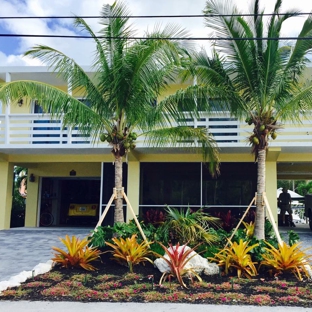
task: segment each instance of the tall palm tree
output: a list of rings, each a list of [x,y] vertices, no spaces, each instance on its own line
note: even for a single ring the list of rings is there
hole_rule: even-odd
[[[133,40],[135,33],[129,22],[130,15],[126,6],[122,3],[115,2],[112,6],[107,5],[103,6],[100,22],[103,26],[98,37],[81,17],[75,18],[75,26],[91,36],[95,41],[96,50],[93,66],[95,77],[90,78],[84,70],[71,58],[59,51],[50,47],[39,45],[26,52],[27,56],[39,59],[49,66],[68,83],[71,90],[80,90],[90,105],[85,105],[80,101],[69,94],[48,84],[34,81],[16,81],[4,84],[0,89],[0,100],[8,104],[22,98],[26,100],[35,99],[39,102],[44,110],[51,112],[53,118],[63,118],[64,125],[70,128],[77,127],[85,134],[96,140],[106,141],[112,148],[115,164],[115,186],[117,190],[117,198],[115,204],[114,222],[124,222],[121,191],[122,183],[122,159],[127,153],[135,148],[135,142],[139,134],[143,136],[147,145],[155,147],[164,146],[181,146],[181,141],[186,140],[191,143],[187,146],[203,152],[204,159],[209,161],[211,169],[218,163],[218,152],[215,142],[205,129],[195,128],[189,128],[183,121],[183,113],[181,109],[182,94],[176,102],[176,97],[170,96],[157,103],[157,99],[162,92],[167,89],[170,83],[176,81],[183,62],[189,58],[187,51],[179,41],[167,39],[174,37],[187,37],[187,32],[173,25],[168,25],[163,28],[157,27],[142,39]],[[191,116],[198,116],[198,112],[192,96],[186,97],[182,108],[188,111]]]
[[[263,194],[265,190],[265,160],[269,139],[275,139],[282,122],[286,121],[299,122],[306,109],[312,109],[312,85],[303,86],[298,82],[308,62],[307,55],[312,50],[312,40],[303,38],[312,37],[312,15],[308,16],[298,36],[298,40],[290,47],[283,46],[281,35],[281,29],[284,23],[291,18],[298,15],[298,11],[289,11],[285,12],[281,10],[282,0],[277,0],[271,16],[267,18],[259,7],[260,1],[256,0],[252,3],[250,12],[251,16],[242,16],[235,4],[229,0],[207,0],[204,13],[208,15],[205,19],[205,24],[212,31],[215,38],[213,53],[211,57],[202,51],[197,54],[194,61],[199,87],[206,90],[212,97],[217,97],[220,103],[228,106],[228,110],[235,116],[241,119],[245,119],[248,124],[253,126],[253,131],[249,138],[249,142],[258,164],[257,181],[256,216],[255,235],[260,239],[264,239],[264,231],[265,209],[263,202]]]

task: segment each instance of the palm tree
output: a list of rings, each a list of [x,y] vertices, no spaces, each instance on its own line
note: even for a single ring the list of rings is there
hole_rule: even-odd
[[[260,239],[264,239],[264,231],[265,209],[263,202],[263,194],[265,190],[265,160],[269,139],[275,139],[283,121],[300,122],[301,114],[312,107],[312,85],[302,86],[299,82],[308,61],[307,56],[312,47],[312,40],[303,38],[312,37],[312,15],[308,16],[298,36],[298,40],[290,47],[285,47],[281,41],[281,29],[285,21],[298,15],[298,11],[281,11],[282,0],[277,0],[272,14],[266,23],[264,12],[259,9],[260,0],[255,0],[252,4],[250,12],[251,16],[243,17],[236,6],[230,0],[207,0],[204,13],[208,15],[205,19],[205,24],[212,31],[215,38],[213,53],[211,57],[201,50],[195,57],[194,63],[199,86],[222,104],[226,105],[231,114],[241,119],[245,119],[248,124],[253,126],[253,131],[249,138],[249,142],[258,164],[257,181],[256,215],[255,236]]]
[[[167,89],[170,82],[176,81],[183,62],[189,58],[186,48],[178,41],[169,39],[173,37],[187,37],[187,32],[173,25],[166,26],[162,29],[157,27],[142,39],[134,39],[135,32],[129,22],[129,12],[124,4],[116,2],[112,5],[105,5],[102,10],[100,22],[103,26],[98,37],[82,18],[76,17],[74,25],[94,39],[96,50],[93,66],[95,77],[90,78],[84,70],[71,58],[59,51],[50,47],[39,45],[26,52],[27,56],[41,60],[51,68],[68,83],[68,87],[72,90],[80,90],[90,105],[86,105],[66,92],[44,83],[33,81],[16,81],[4,84],[0,89],[0,100],[7,104],[18,100],[22,98],[27,101],[34,99],[40,103],[44,111],[50,111],[53,118],[63,118],[64,126],[71,128],[78,127],[81,132],[91,137],[95,143],[98,138],[111,146],[115,164],[115,184],[118,199],[115,200],[114,222],[124,222],[121,191],[122,183],[122,160],[125,155],[136,147],[135,142],[138,135],[142,135],[147,145],[155,147],[166,146],[183,146],[178,141],[189,140],[188,148],[194,148],[198,151],[202,151],[205,160],[209,160],[210,168],[215,168],[218,161],[218,151],[214,140],[208,134],[206,129],[190,128],[182,121],[184,116],[180,105],[172,95],[156,104],[157,99],[162,92]],[[185,95],[185,102],[182,107],[187,110],[191,116],[199,116],[192,95],[188,101]]]

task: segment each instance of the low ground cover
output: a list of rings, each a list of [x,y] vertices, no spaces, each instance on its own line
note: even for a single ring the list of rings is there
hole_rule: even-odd
[[[312,284],[309,280],[298,281],[295,277],[287,275],[276,278],[262,275],[252,279],[248,279],[219,275],[209,276],[201,275],[202,283],[195,280],[193,284],[189,279],[183,278],[188,288],[182,288],[174,278],[159,286],[161,272],[148,262],[144,265],[140,264],[134,267],[134,273],[129,273],[129,268],[114,262],[107,257],[103,257],[101,261],[95,262],[96,271],[86,271],[82,269],[69,269],[54,267],[51,271],[28,280],[20,286],[5,290],[0,296],[0,300],[80,301],[85,302],[165,302],[213,304],[275,306],[297,306],[312,307]]]

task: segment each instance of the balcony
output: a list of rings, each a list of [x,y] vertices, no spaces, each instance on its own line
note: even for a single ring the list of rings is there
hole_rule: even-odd
[[[94,152],[98,149],[103,151],[103,149],[109,152],[110,148],[106,143],[91,142],[90,138],[82,135],[77,128],[73,129],[65,128],[61,120],[51,120],[49,114],[0,114],[0,150],[3,152],[23,149],[32,150],[70,149],[88,149],[92,148]],[[210,132],[214,137],[222,151],[242,152],[246,149],[251,150],[247,139],[253,128],[226,114],[218,114],[204,114],[198,119],[189,118],[186,116],[184,121],[191,127],[201,127],[208,128]],[[276,140],[269,140],[270,147],[282,147],[283,151],[292,152],[310,152],[312,145],[312,124],[310,116],[305,116],[300,125],[285,124],[283,129],[278,130],[278,136]],[[137,149],[147,148],[145,147],[142,139],[137,142]],[[187,145],[187,142],[181,142],[181,147]]]

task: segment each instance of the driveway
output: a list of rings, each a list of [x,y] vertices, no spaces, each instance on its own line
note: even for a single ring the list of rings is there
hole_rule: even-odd
[[[38,263],[45,263],[52,258],[53,254],[52,246],[62,247],[63,245],[58,238],[63,237],[67,234],[71,236],[75,235],[82,238],[88,235],[92,229],[90,228],[12,228],[12,229],[0,231],[0,282],[7,280],[12,276],[16,275],[23,271],[31,271]]]

